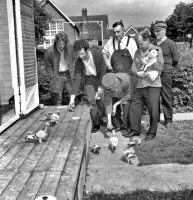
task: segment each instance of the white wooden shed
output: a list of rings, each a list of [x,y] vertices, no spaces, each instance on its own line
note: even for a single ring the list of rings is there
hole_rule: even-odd
[[[0,0],[0,133],[23,115],[27,114],[39,105],[38,83],[36,58],[35,47],[34,19],[33,0]]]

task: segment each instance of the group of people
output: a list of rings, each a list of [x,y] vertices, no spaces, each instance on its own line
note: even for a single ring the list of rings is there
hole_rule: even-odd
[[[138,33],[135,39],[125,36],[125,30],[122,21],[113,24],[114,37],[111,37],[104,46],[102,51],[97,48],[91,48],[86,40],[82,39],[77,40],[70,46],[67,34],[63,32],[58,33],[55,38],[54,44],[45,51],[45,66],[47,71],[52,77],[50,84],[54,105],[62,105],[62,93],[65,88],[70,97],[69,108],[75,108],[75,98],[78,94],[82,83],[84,87],[84,92],[88,99],[91,108],[92,132],[98,131],[101,125],[105,125],[103,117],[107,115],[107,122],[106,126],[110,130],[115,129],[115,131],[124,130],[122,133],[125,137],[139,136],[141,129],[141,118],[145,105],[150,116],[150,125],[146,135],[145,140],[151,140],[155,138],[157,130],[157,126],[160,120],[160,102],[162,105],[166,128],[170,127],[172,123],[173,109],[172,82],[172,74],[173,68],[178,64],[179,58],[179,54],[175,43],[166,37],[166,24],[161,22],[154,25],[154,32],[156,39],[152,40],[150,33],[145,31]],[[146,58],[153,49],[156,53],[156,57],[151,65],[145,71],[144,68],[148,62]],[[76,54],[74,72],[72,72],[73,66],[73,54]],[[152,79],[152,75],[151,70],[155,79]]]

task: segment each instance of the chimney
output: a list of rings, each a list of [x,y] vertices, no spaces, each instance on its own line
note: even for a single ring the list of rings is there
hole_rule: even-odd
[[[82,15],[83,21],[88,21],[87,16],[87,9],[86,8],[82,8]]]

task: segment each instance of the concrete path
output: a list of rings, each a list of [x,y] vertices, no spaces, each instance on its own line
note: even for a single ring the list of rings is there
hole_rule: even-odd
[[[187,188],[193,188],[193,164],[188,165],[172,164],[166,164],[143,166],[137,166],[138,162],[137,160],[134,160],[133,165],[131,165],[122,159],[122,151],[126,148],[128,139],[123,137],[121,132],[117,132],[116,135],[119,140],[119,145],[116,151],[113,153],[108,149],[109,139],[112,133],[107,133],[104,128],[96,133],[92,134],[91,142],[90,145],[97,144],[101,146],[101,152],[97,155],[90,153],[90,158],[87,173],[87,179],[86,188],[87,192],[91,192],[96,191],[100,192],[103,191],[106,193],[122,193],[139,189],[147,189],[153,191],[164,191],[177,190]],[[188,113],[186,114],[183,113],[174,115],[174,120],[193,120],[193,113]],[[147,117],[143,117],[142,121],[143,120],[147,122]],[[154,141],[149,141],[150,145]]]
[[[173,115],[173,121],[180,121],[189,120],[193,120],[193,113],[177,113]],[[164,120],[163,114],[161,114],[161,118],[159,119]]]

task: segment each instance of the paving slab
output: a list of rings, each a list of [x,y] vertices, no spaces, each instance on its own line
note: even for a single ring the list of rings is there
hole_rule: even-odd
[[[191,113],[177,113],[173,114],[173,121],[182,121],[189,120],[193,120],[193,113],[189,112]],[[162,113],[160,119],[163,120],[164,120],[164,117]]]

